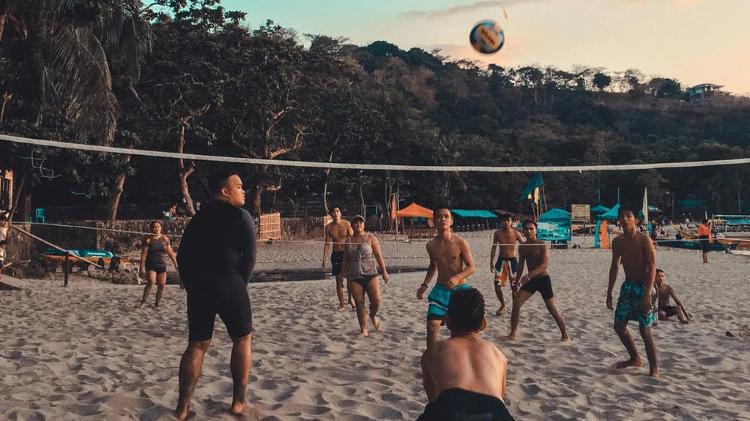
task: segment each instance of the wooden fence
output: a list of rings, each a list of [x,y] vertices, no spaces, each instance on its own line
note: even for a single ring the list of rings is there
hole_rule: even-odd
[[[275,240],[282,238],[281,219],[281,215],[278,213],[262,214],[260,218],[259,239],[262,241],[274,239]]]

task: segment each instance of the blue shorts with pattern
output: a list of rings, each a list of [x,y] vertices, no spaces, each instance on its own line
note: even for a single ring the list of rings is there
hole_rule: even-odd
[[[645,284],[633,281],[626,280],[621,287],[614,317],[615,321],[625,321],[634,320],[638,321],[640,327],[650,327],[654,325],[657,317],[656,306],[657,296],[656,291],[652,289],[651,298],[651,307],[645,314],[641,309],[641,301],[644,295],[646,287]]]
[[[450,290],[438,282],[432,290],[428,297],[429,304],[427,316],[427,320],[443,320],[447,317],[448,306],[453,293],[461,290],[473,288],[467,283],[461,284]]]

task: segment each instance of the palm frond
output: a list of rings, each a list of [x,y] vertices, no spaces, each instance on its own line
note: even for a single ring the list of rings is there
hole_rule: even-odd
[[[93,136],[103,143],[112,143],[117,123],[118,109],[117,99],[112,91],[112,79],[106,54],[100,42],[89,28],[66,25],[62,25],[53,30],[50,37],[44,39],[46,56],[51,58],[48,63],[51,79],[61,96],[66,100],[66,115],[73,123],[76,130],[85,138]]]

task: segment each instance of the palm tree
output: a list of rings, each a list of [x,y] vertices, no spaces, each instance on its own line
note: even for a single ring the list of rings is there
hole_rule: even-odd
[[[117,126],[118,102],[113,90],[113,76],[133,92],[140,73],[140,64],[151,46],[151,33],[139,0],[0,0],[0,54],[13,61],[16,66],[14,82],[5,81],[9,88],[26,94],[37,110],[36,123],[41,126],[46,110],[57,109],[63,111],[82,140],[93,138],[99,143],[109,144],[113,141]]]
[[[149,8],[142,8],[141,0],[0,0],[0,59],[8,60],[16,67],[9,80],[3,81],[7,87],[3,99],[3,110],[16,90],[36,108],[36,125],[40,127],[49,111],[62,111],[81,141],[87,142],[93,139],[96,143],[112,144],[116,136],[119,111],[118,100],[113,89],[113,84],[139,101],[135,87],[140,76],[140,66],[151,47],[152,38],[148,18],[154,16]],[[109,221],[114,221],[124,186],[126,171],[120,171],[115,177],[107,205]],[[123,156],[122,161],[126,166],[131,157]],[[130,134],[123,139],[136,139],[137,135]]]

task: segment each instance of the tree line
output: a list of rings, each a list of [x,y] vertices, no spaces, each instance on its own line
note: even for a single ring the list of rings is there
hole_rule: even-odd
[[[467,60],[453,60],[436,51],[404,50],[383,40],[361,47],[328,35],[302,35],[271,22],[254,29],[243,25],[244,13],[224,9],[219,0],[157,0],[147,5],[138,0],[53,1],[49,0],[0,0],[0,131],[30,137],[164,151],[257,158],[331,162],[497,166],[615,164],[739,158],[747,156],[750,139],[750,105],[745,98],[727,97],[715,104],[691,104],[682,85],[675,78],[648,78],[635,68],[619,72],[580,66],[568,71],[550,67],[484,67]],[[222,164],[39,148],[0,142],[0,168],[11,169],[37,206],[70,205],[102,208],[101,216],[114,221],[121,203],[183,202],[187,214],[195,213],[195,200],[205,200],[207,173]],[[380,172],[298,169],[270,166],[245,166],[239,169],[248,186],[248,206],[255,214],[272,209],[293,209],[310,202],[323,214],[332,200],[358,213],[369,203],[387,204],[391,192],[429,206],[442,202],[455,207],[517,210],[520,206],[518,195],[530,174]],[[615,203],[618,192],[626,200],[638,200],[647,186],[651,202],[669,208],[674,198],[705,200],[715,212],[736,212],[750,177],[747,166],[655,171],[545,174],[545,199],[550,205],[567,207],[572,203]]]

